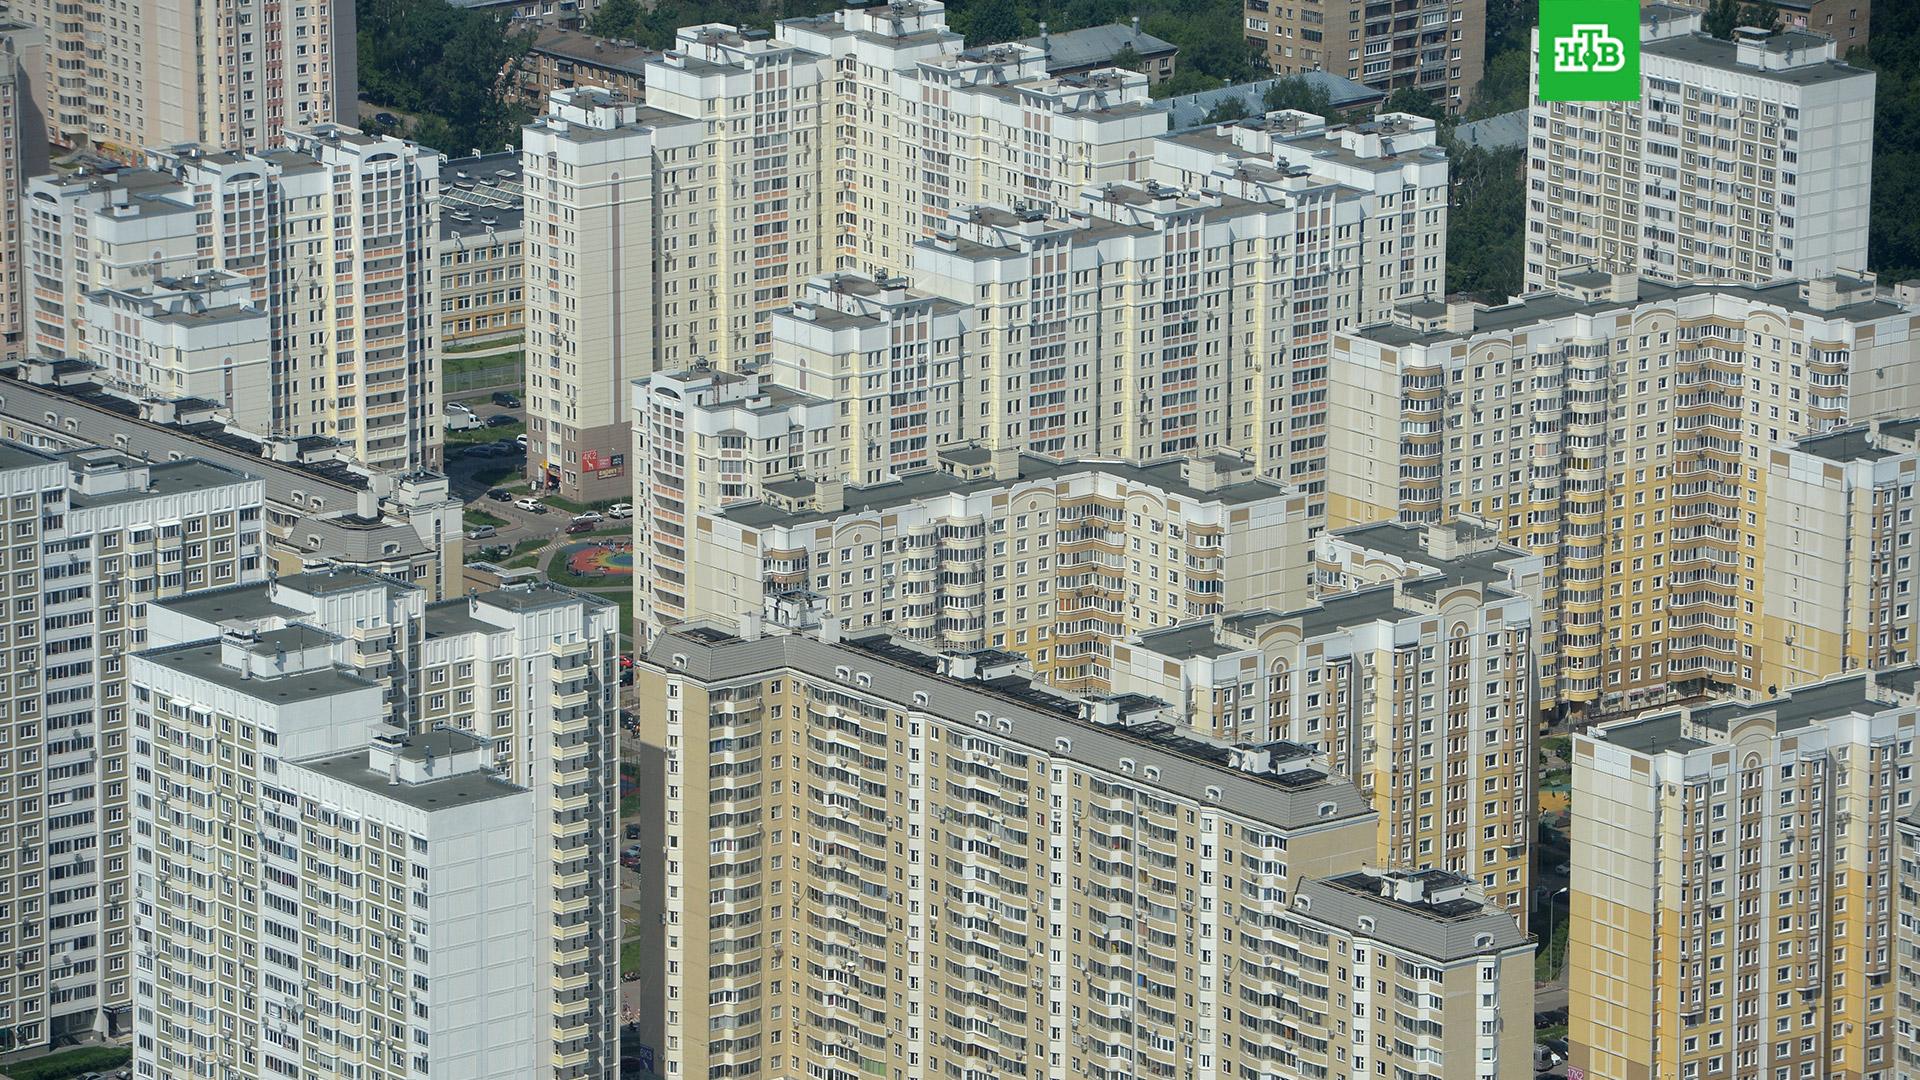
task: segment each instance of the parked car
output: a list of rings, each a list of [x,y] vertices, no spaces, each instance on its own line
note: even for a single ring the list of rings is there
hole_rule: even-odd
[[[502,408],[513,409],[521,407],[522,401],[515,395],[506,391],[496,391],[490,396],[493,404]]]
[[[601,513],[589,510],[575,515],[573,520],[578,521],[586,521],[598,524],[605,521],[605,517]]]
[[[529,497],[522,497],[514,500],[512,505],[528,513],[543,514],[547,512],[545,505],[535,498]]]
[[[577,519],[570,522],[566,527],[564,531],[569,534],[574,534],[590,532],[595,528],[595,522]]]
[[[467,533],[467,540],[479,540],[491,538],[497,535],[497,527],[482,524],[472,529]]]
[[[501,502],[510,502],[513,498],[512,494],[503,488],[492,488],[486,493],[486,497],[494,501]]]
[[[511,557],[514,549],[511,545],[502,544],[485,546],[480,549],[479,554],[483,560],[497,560]]]
[[[631,504],[625,503],[615,503],[607,512],[608,517],[619,519],[631,518],[634,512]]]
[[[468,405],[462,402],[455,401],[445,402],[443,407],[445,412],[458,412],[473,413],[474,410]]]
[[[521,433],[515,437],[515,445],[522,450],[526,448],[528,440],[525,433]]]
[[[484,421],[487,427],[501,427],[508,426],[521,422],[511,414],[499,413],[489,417]]]
[[[384,127],[391,128],[399,126],[400,122],[399,118],[394,114],[385,111],[376,113],[373,119],[378,124]]]
[[[628,824],[625,830],[625,837],[629,840],[639,840],[641,831],[639,824]]]
[[[630,654],[622,653],[619,659],[619,666],[623,669],[631,669],[634,665],[634,657]]]

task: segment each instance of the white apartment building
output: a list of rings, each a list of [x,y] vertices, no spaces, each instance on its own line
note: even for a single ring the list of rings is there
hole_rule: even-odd
[[[633,489],[636,583],[636,622],[652,626],[689,618],[697,551],[689,551],[699,523],[718,508],[763,498],[765,485],[775,480],[833,473],[839,421],[834,404],[766,381],[757,373],[733,374],[704,366],[677,372],[661,372],[635,381],[630,389],[634,448]]]
[[[284,128],[354,120],[357,74],[354,5],[346,0],[303,0],[297,3],[250,2],[223,9],[184,0],[13,0],[8,14],[45,32],[55,59],[41,104],[50,135],[63,147],[90,149],[131,162],[146,148],[188,142],[231,148],[266,148],[280,144]]]
[[[105,287],[85,294],[88,355],[108,384],[130,392],[172,398],[198,398],[223,404],[236,424],[257,431],[272,431],[274,395],[268,315],[252,303],[252,286],[246,277],[226,271],[205,271],[186,278],[153,277],[141,284]]]
[[[1643,11],[1641,33],[1642,100],[1628,103],[1540,102],[1537,61],[1531,77],[1536,91],[1530,111],[1525,282],[1528,291],[1551,286],[1562,272],[1581,269],[1641,275],[1666,282],[1727,281],[1751,285],[1786,277],[1810,277],[1866,268],[1875,75],[1841,62],[1833,39],[1798,29],[1771,35],[1742,30],[1732,42],[1701,33],[1701,13],[1654,3]]]
[[[702,540],[687,618],[732,623],[743,617],[801,629],[831,620],[844,627],[883,628],[921,644],[956,651],[996,650],[1024,656],[1037,674],[1061,686],[1107,688],[1116,643],[1129,635],[1234,610],[1306,603],[1309,580],[1306,501],[1283,484],[1256,475],[1249,461],[1227,458],[1181,459],[1144,464],[1098,460],[1062,463],[1008,449],[957,448],[940,454],[940,466],[872,487],[846,487],[836,480],[793,478],[765,483],[763,499],[703,513],[693,527]],[[641,605],[656,629],[669,620]]]
[[[28,184],[26,263],[32,350],[41,355],[87,357],[96,336],[90,325],[89,296],[97,291],[152,289],[156,281],[222,271],[249,279],[251,306],[266,314],[271,364],[271,421],[262,434],[332,436],[352,446],[355,457],[377,471],[439,467],[443,434],[438,360],[437,153],[400,140],[328,125],[286,133],[291,149],[254,153],[208,151],[191,146],[149,151],[145,168],[74,172],[36,178]],[[256,413],[260,404],[215,397],[216,403]],[[175,392],[165,383],[139,388],[158,397]],[[199,326],[197,336],[223,342],[223,333]],[[198,218],[211,213],[217,226],[203,230]],[[108,355],[129,350],[107,342]]]
[[[365,746],[282,762],[275,776],[261,782],[259,869],[261,955],[287,957],[299,978],[269,973],[259,994],[261,1063],[299,1049],[341,1074],[384,1080],[448,1074],[480,1080],[514,1080],[535,1075],[545,1049],[535,1034],[535,968],[536,817],[530,792],[501,778],[492,768],[490,741],[462,732],[377,733]],[[283,1069],[270,1065],[241,1075],[271,1077]],[[289,932],[299,940],[299,954],[287,948]]]
[[[124,1037],[133,1023],[129,937],[134,917],[132,822],[140,817],[132,801],[129,754],[136,739],[128,717],[128,655],[144,647],[151,606],[181,593],[260,579],[266,573],[260,481],[200,460],[148,464],[105,449],[52,454],[0,442],[0,479],[9,547],[5,580],[0,712],[9,731],[0,772],[0,938],[9,963],[0,972],[0,1022],[18,1047],[46,1047],[65,1037],[90,1033]]]
[[[515,586],[430,605],[420,591],[370,573],[334,571],[287,576],[255,586],[202,593],[152,608],[154,641],[172,643],[148,654],[158,696],[180,674],[239,691],[235,719],[271,707],[276,728],[259,719],[261,758],[301,759],[359,751],[386,729],[433,737],[444,731],[470,735],[501,779],[531,794],[530,881],[504,883],[529,903],[524,941],[515,947],[523,998],[517,1019],[500,1021],[530,1039],[532,1069],[518,1073],[567,1080],[605,1077],[618,1059],[615,1037],[618,924],[613,857],[616,779],[613,743],[618,630],[615,604],[547,585]],[[214,1004],[160,981],[154,994],[155,1042],[136,1045],[136,1056],[157,1076],[179,1075],[176,1056],[188,1044],[248,1077],[271,1077],[239,1049],[246,1036],[273,1041],[259,1010],[238,1009],[236,1044],[197,1039]],[[243,935],[221,955],[242,964],[242,982],[264,1001],[278,974]],[[187,947],[177,909],[170,924],[156,915],[147,940],[176,953]],[[279,1044],[278,1054],[336,1053],[325,1033]],[[218,807],[217,821],[253,812],[260,801]],[[223,707],[233,697],[202,687],[191,700]],[[335,692],[353,698],[347,717],[326,715]],[[427,1052],[413,1032],[405,1054]]]

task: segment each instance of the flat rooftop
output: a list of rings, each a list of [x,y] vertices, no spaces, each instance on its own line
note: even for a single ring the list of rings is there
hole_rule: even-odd
[[[1879,299],[1843,305],[1822,312],[1807,304],[1800,296],[1801,281],[1789,280],[1753,286],[1718,283],[1671,285],[1643,278],[1638,285],[1638,300],[1630,301],[1608,299],[1586,302],[1557,293],[1537,293],[1499,306],[1475,309],[1472,331],[1437,330],[1428,334],[1392,323],[1377,323],[1357,330],[1352,336],[1392,346],[1462,341],[1478,335],[1515,330],[1553,319],[1576,314],[1597,315],[1698,296],[1717,294],[1770,304],[1799,314],[1859,323],[1896,316],[1905,311],[1898,304]]]
[[[1185,482],[1178,459],[1138,465],[1120,461],[1087,459],[1064,462],[1025,453],[1019,460],[1019,480],[1001,480],[990,477],[968,480],[936,467],[910,473],[893,482],[844,489],[844,510],[828,512],[809,510],[789,512],[764,502],[743,503],[725,509],[717,516],[750,528],[790,527],[820,522],[850,514],[874,512],[941,495],[964,495],[1008,487],[1015,483],[1062,479],[1086,473],[1102,473],[1132,482],[1156,487],[1170,494],[1197,501],[1239,505],[1288,496],[1293,490],[1278,482],[1256,476],[1249,467],[1246,478],[1206,492]],[[942,452],[943,456],[966,452],[964,448]]]
[[[1445,557],[1432,554],[1425,548],[1426,528],[1391,521],[1339,530],[1331,536],[1430,569],[1431,575],[1406,582],[1402,586],[1424,596],[1435,596],[1441,588],[1472,584],[1503,591],[1508,575],[1505,566],[1514,560],[1528,557],[1526,553],[1514,548],[1502,546]],[[1464,535],[1461,539],[1476,539],[1487,530],[1467,522],[1456,521],[1447,526]]]
[[[1712,741],[1695,738],[1684,732],[1704,728],[1723,735],[1746,718],[1772,713],[1778,733],[1793,731],[1829,719],[1851,715],[1872,716],[1893,708],[1893,704],[1877,699],[1865,672],[1798,687],[1770,700],[1751,703],[1726,701],[1685,711],[1677,709],[1655,712],[1600,728],[1604,741],[1642,754],[1683,753],[1710,745]],[[1912,687],[1920,669],[1910,667],[1879,674],[1877,678],[1891,688]],[[1690,715],[1692,729],[1686,724]]]
[[[1773,70],[1737,63],[1737,43],[1697,32],[1688,35],[1643,42],[1642,56],[1655,56],[1773,81],[1802,86],[1870,76],[1869,72],[1837,60],[1822,59]],[[1771,35],[1764,42],[1765,51],[1776,55],[1809,54],[1831,43],[1831,38],[1802,31],[1788,31]]]
[[[474,617],[470,613],[470,603],[465,597],[427,605],[425,610],[424,631],[428,640],[477,634],[490,634],[502,632],[504,628]]]
[[[1300,881],[1296,893],[1296,910],[1315,920],[1337,926],[1347,933],[1385,942],[1439,962],[1453,962],[1525,945],[1529,941],[1510,914],[1468,897],[1441,901],[1396,898],[1392,888],[1396,878],[1417,880],[1430,889],[1456,887],[1464,880],[1443,871],[1425,870],[1397,876],[1360,872]]]
[[[157,666],[276,705],[284,706],[361,691],[378,685],[340,668],[329,667],[282,676],[243,676],[241,672],[222,663],[222,642],[215,639],[142,652],[137,654]]]
[[[1796,445],[1803,452],[1835,462],[1874,461],[1895,456],[1902,452],[1875,445],[1871,426],[1857,426],[1801,439]],[[1882,422],[1878,428],[1884,435],[1903,441],[1913,441],[1920,432],[1920,419]]]
[[[525,793],[526,789],[518,787],[487,771],[465,771],[419,783],[391,783],[387,770],[370,767],[370,751],[362,749],[334,755],[291,762],[293,766],[361,788],[407,806],[426,811],[455,811],[481,802]],[[410,740],[431,738],[435,733],[411,736]],[[446,751],[451,752],[453,746],[449,741]]]
[[[913,710],[940,716],[963,729],[981,711],[1009,721],[1012,730],[980,728],[982,735],[1041,755],[1116,774],[1124,772],[1121,761],[1132,760],[1139,771],[1158,769],[1157,788],[1198,803],[1211,803],[1237,815],[1283,829],[1314,827],[1374,813],[1357,788],[1345,777],[1301,767],[1282,772],[1254,773],[1225,764],[1235,749],[1157,719],[1127,727],[1097,723],[1088,718],[1101,707],[1136,716],[1160,704],[1131,694],[1117,698],[1081,698],[1054,691],[1016,675],[987,681],[949,677],[938,672],[939,658],[882,635],[830,644],[810,635],[768,635],[749,641],[711,624],[679,627],[659,636],[644,659],[649,665],[712,683],[760,677],[782,671],[822,673],[843,666],[871,677],[859,691]],[[1292,756],[1282,751],[1276,759],[1288,763]]]
[[[69,498],[70,505],[78,509],[127,503],[155,497],[243,484],[255,478],[236,470],[213,462],[189,459],[178,461],[152,463],[148,468],[149,483],[146,489],[133,489],[90,495],[73,492]]]
[[[217,623],[232,620],[294,619],[303,615],[300,610],[273,602],[270,598],[271,582],[263,582],[195,592],[176,597],[154,600],[153,604],[170,609],[204,622]]]
[[[1388,584],[1328,596],[1310,606],[1287,612],[1264,610],[1227,615],[1221,623],[1225,631],[1256,634],[1261,627],[1288,622],[1300,624],[1303,637],[1314,638],[1356,626],[1420,617],[1418,613],[1397,607],[1394,586]],[[1190,623],[1138,635],[1139,646],[1158,654],[1180,659],[1216,658],[1240,651],[1242,647],[1220,641],[1211,621]]]
[[[276,580],[281,587],[314,596],[322,596],[373,588],[379,588],[401,593],[417,591],[413,587],[394,578],[351,567],[335,567],[324,570],[310,571],[280,577]]]

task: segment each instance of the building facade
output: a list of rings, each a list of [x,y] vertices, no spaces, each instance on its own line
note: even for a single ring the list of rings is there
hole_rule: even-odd
[[[242,16],[183,0],[155,0],[130,5],[119,0],[17,0],[9,15],[43,30],[56,59],[40,105],[50,134],[61,147],[86,148],[133,163],[147,147],[194,143],[215,147],[263,149],[279,145],[285,128],[354,121],[357,75],[354,5],[340,0],[258,4]]]
[[[600,87],[639,101],[643,98],[646,64],[660,56],[658,51],[607,38],[556,27],[541,28],[528,49],[513,65],[506,76],[512,97],[536,114],[545,110],[548,97],[555,91],[581,86]]]
[[[27,220],[22,199],[28,178],[46,172],[49,167],[45,85],[51,75],[45,32],[29,23],[0,19],[0,358],[13,359],[25,353],[27,332],[25,275],[23,270]]]
[[[1475,882],[1486,901],[1504,909],[1525,926],[1531,902],[1534,807],[1535,672],[1539,661],[1531,601],[1499,584],[1508,574],[1483,551],[1435,561],[1436,571],[1329,594],[1306,606],[1262,610],[1245,606],[1204,621],[1136,634],[1114,648],[1112,689],[1173,702],[1184,724],[1205,736],[1242,746],[1281,740],[1306,746],[1353,780],[1378,813],[1375,864],[1443,870]]]
[[[1893,1077],[1898,989],[1894,977],[1896,871],[1894,825],[1913,813],[1914,669],[1884,674],[1856,674],[1798,688],[1772,700],[1722,702],[1649,714],[1575,734],[1568,969],[1571,1065],[1595,1080],[1721,1076]]]
[[[744,616],[801,629],[832,619],[845,627],[886,629],[911,641],[946,650],[1002,650],[1025,656],[1039,675],[1060,686],[1109,689],[1116,643],[1131,634],[1250,607],[1304,603],[1309,575],[1304,498],[1237,459],[1189,459],[1138,465],[1104,461],[1058,464],[1042,457],[962,449],[943,453],[941,467],[875,487],[849,488],[832,481],[785,480],[767,484],[763,501],[722,508],[693,523],[702,541],[687,618],[732,621]]]
[[[157,724],[162,716],[189,724],[234,724],[242,752],[232,764],[258,775],[257,795],[218,801],[185,820],[158,815],[156,849],[171,855],[148,882],[154,910],[140,921],[140,942],[162,957],[143,993],[135,1046],[145,1076],[186,1076],[197,1055],[250,1077],[275,1075],[309,1054],[339,1055],[342,1043],[371,1062],[373,1032],[276,1028],[271,1004],[302,988],[302,967],[288,972],[275,937],[299,951],[326,945],[312,926],[210,938],[187,917],[215,900],[200,882],[219,853],[213,844],[173,850],[162,833],[275,813],[273,789],[281,757],[323,772],[316,758],[361,777],[361,756],[381,737],[427,740],[393,756],[426,759],[441,745],[450,772],[467,759],[525,795],[532,809],[508,849],[524,851],[528,876],[497,883],[520,902],[504,967],[475,957],[473,944],[427,951],[468,971],[450,986],[446,1022],[457,1027],[495,1017],[509,1049],[473,1066],[501,1076],[605,1077],[616,1064],[617,915],[613,872],[615,764],[612,740],[618,630],[615,604],[537,582],[430,605],[420,591],[376,574],[332,571],[292,575],[249,587],[200,593],[154,609],[154,646],[135,661]],[[187,751],[152,754],[153,787],[185,802],[190,781],[213,762],[213,746],[184,734]],[[431,1026],[418,1023],[385,1039],[408,1060],[396,1075],[419,1075],[433,1059]],[[232,961],[244,998],[214,1000],[211,982],[173,982],[172,971]],[[262,929],[277,908],[267,885],[218,902],[253,915]],[[467,867],[451,880],[485,888],[493,875],[475,866],[471,842],[446,845]],[[427,932],[497,936],[509,931],[456,923]],[[497,1001],[477,997],[509,973],[514,980]],[[239,868],[270,879],[274,868],[264,856]],[[471,1050],[455,1044],[447,1060],[472,1060]],[[415,767],[395,760],[388,775]]]
[[[1369,3],[1364,0],[1334,0],[1330,3],[1298,6],[1266,0],[1245,0],[1244,17],[1247,39],[1267,68],[1285,77],[1320,70],[1353,79],[1386,93],[1405,88],[1421,90],[1452,111],[1464,110],[1480,85],[1485,58],[1485,0],[1450,0],[1422,5]]]
[[[1914,297],[1911,289],[1881,290],[1871,279],[1833,278],[1761,286],[1670,286],[1620,275],[1562,275],[1557,291],[1490,309],[1462,303],[1407,305],[1388,323],[1336,339],[1330,523],[1484,521],[1508,543],[1548,559],[1548,607],[1559,700],[1576,707],[1644,704],[1649,694],[1764,690],[1762,558],[1769,549],[1769,456],[1776,446],[1847,423],[1914,415],[1916,357],[1906,338]]]
[[[1530,1015],[1533,942],[1458,877],[1360,870],[1373,848],[1373,814],[1358,791],[1302,746],[1232,747],[1185,733],[1162,719],[1163,706],[1136,696],[1075,698],[1038,689],[1010,655],[931,653],[881,637],[736,635],[698,623],[661,636],[641,665],[642,741],[663,751],[666,922],[643,947],[667,975],[659,1035],[670,1077],[765,1071],[778,1051],[791,1072],[1122,1077],[1236,1077],[1280,1068],[1489,1079],[1525,1071],[1531,1033],[1499,1017]],[[806,980],[766,979],[771,966],[812,973]]]
[[[188,279],[214,270],[241,275],[251,283],[251,305],[266,315],[271,361],[271,427],[261,434],[337,437],[370,469],[396,471],[439,467],[443,430],[438,362],[438,154],[400,140],[322,125],[284,133],[290,149],[261,152],[213,152],[190,146],[151,151],[145,168],[76,172],[36,178],[28,186],[29,228],[25,271],[31,282],[32,351],[41,356],[82,357],[113,328],[89,326],[89,296],[102,290],[154,289],[160,279]],[[215,351],[209,361],[218,371],[257,358],[236,348]],[[259,405],[222,398],[215,403],[254,414]],[[175,392],[164,384],[138,388],[159,397]],[[196,326],[201,337],[223,338],[202,319]],[[203,231],[198,218],[209,213],[218,225]]]
[[[144,741],[130,712],[130,655],[146,647],[151,607],[184,593],[260,580],[267,571],[261,520],[263,495],[260,481],[207,462],[185,461],[151,465],[100,449],[55,455],[0,442],[0,484],[4,484],[10,556],[5,580],[6,690],[0,697],[11,731],[0,782],[0,933],[9,963],[0,974],[0,1022],[15,1047],[51,1047],[59,1040],[91,1034],[124,1038],[133,1028],[132,934],[138,907],[136,833],[148,807],[135,794],[134,746]]]
[[[446,161],[441,169],[440,232],[438,237],[441,369],[442,379],[454,378],[448,364],[450,355],[475,352],[490,346],[506,347],[522,341],[525,328],[523,194],[518,153],[511,151]],[[464,388],[455,383],[449,393]]]
[[[1835,59],[1841,49],[1827,36],[1795,30],[1773,35],[1742,31],[1737,41],[1718,40],[1700,31],[1700,14],[1661,4],[1643,10],[1641,39],[1642,101],[1635,103],[1541,102],[1535,63],[1530,124],[1525,282],[1529,291],[1553,285],[1561,274],[1584,270],[1641,275],[1670,283],[1723,280],[1743,284],[1865,270],[1876,76]]]

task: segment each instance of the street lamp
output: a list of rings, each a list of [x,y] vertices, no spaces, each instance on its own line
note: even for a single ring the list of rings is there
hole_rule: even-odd
[[[1548,907],[1547,932],[1545,944],[1549,957],[1549,962],[1553,967],[1556,979],[1561,973],[1561,966],[1552,964],[1552,942],[1554,923],[1553,918],[1554,902],[1558,897],[1568,894],[1570,886],[1563,886],[1548,896]]]

